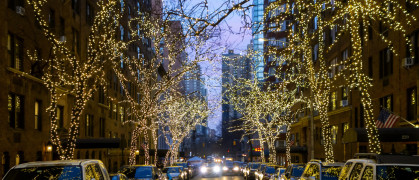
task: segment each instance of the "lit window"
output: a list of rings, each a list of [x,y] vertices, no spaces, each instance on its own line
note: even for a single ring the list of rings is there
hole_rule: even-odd
[[[333,144],[336,144],[337,143],[337,139],[338,127],[336,126],[331,126],[332,141]]]

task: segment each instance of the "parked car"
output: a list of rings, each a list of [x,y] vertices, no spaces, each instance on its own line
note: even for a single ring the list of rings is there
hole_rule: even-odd
[[[55,161],[46,161],[32,162],[20,164],[15,166],[8,171],[2,180],[26,180],[33,179],[65,179],[80,180],[85,179],[110,180],[109,174],[103,164],[100,160],[59,160]]]
[[[251,162],[253,163],[248,163],[248,164],[245,170],[244,174],[244,178],[248,180],[256,179],[255,178],[255,174],[256,170],[260,167],[261,163],[255,162]]]
[[[263,171],[267,165],[267,163],[261,163],[258,169],[256,169],[255,174],[255,179],[258,180],[260,175],[263,174]]]
[[[171,166],[164,168],[162,172],[163,173],[162,176],[167,179],[170,180],[183,180],[187,178],[187,172],[185,171],[183,171],[183,167],[181,166]]]
[[[268,165],[264,167],[261,170],[261,172],[259,172],[258,177],[259,180],[268,180],[272,177],[274,177],[277,169],[281,168],[281,166],[277,165]]]
[[[299,180],[301,176],[304,171],[305,167],[305,164],[299,163],[301,164],[292,164],[288,165],[284,173],[282,174],[280,179],[283,180]]]
[[[284,168],[280,167],[282,168],[277,168],[276,171],[273,176],[270,177],[270,180],[280,180],[280,179],[283,173],[284,175],[286,168]]]
[[[375,180],[388,179],[393,180],[397,180],[401,179],[406,180],[415,180],[419,178],[419,156],[391,155],[380,155],[372,153],[359,153],[354,155],[356,159],[351,159],[346,162],[340,173],[339,180],[348,180],[346,179],[355,180],[362,179]]]
[[[183,178],[188,179],[189,179],[193,177],[193,170],[191,166],[188,166],[190,165],[186,162],[177,162],[172,165],[177,166],[181,166],[184,168],[182,169],[186,174],[187,175]]]
[[[207,163],[200,167],[200,173],[202,176],[203,177],[220,177],[222,174],[222,170],[220,164],[216,163]]]
[[[160,179],[161,174],[157,167],[148,165],[135,165],[133,166],[122,166],[118,173],[121,173],[127,176],[128,179],[139,179],[143,180],[145,179],[152,180],[156,180]]]
[[[338,180],[339,174],[344,164],[340,162],[330,163],[323,162],[319,160],[310,160],[312,161],[308,162],[302,175],[300,179],[303,180]]]
[[[115,173],[117,174],[110,174],[110,179],[113,180],[128,180],[128,179],[124,174],[120,173]]]

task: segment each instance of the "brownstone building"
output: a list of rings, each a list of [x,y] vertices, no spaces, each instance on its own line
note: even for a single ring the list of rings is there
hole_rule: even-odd
[[[0,119],[0,153],[1,159],[0,176],[4,175],[7,170],[17,164],[24,162],[57,159],[57,154],[50,150],[50,119],[46,109],[49,104],[49,95],[42,79],[44,64],[37,62],[30,61],[27,55],[28,51],[36,50],[39,57],[46,59],[50,56],[51,46],[44,36],[34,17],[32,9],[27,5],[25,0],[5,0],[0,2],[0,77]],[[114,74],[107,73],[108,86],[106,94],[102,91],[98,91],[88,103],[81,118],[80,123],[79,135],[74,158],[79,159],[99,159],[103,161],[110,172],[115,172],[120,166],[128,163],[131,134],[134,125],[124,122],[127,118],[127,110],[123,105],[109,99],[123,99],[122,87]],[[87,39],[95,14],[97,0],[55,0],[48,2],[44,9],[45,15],[48,19],[48,24],[52,31],[58,36],[60,41],[66,41],[69,48],[78,54],[81,59],[85,59],[87,52]],[[151,11],[154,0],[121,0],[119,5],[124,12],[123,21],[120,25],[119,34],[122,41],[130,38],[127,22],[131,16],[136,16],[138,11]],[[71,94],[67,94],[58,101],[57,115],[59,132],[66,133],[68,129],[71,108],[74,100]],[[134,48],[130,48],[130,53],[146,52],[151,43],[144,43]],[[146,140],[140,136],[140,144],[145,141],[152,142],[152,139]],[[139,163],[144,163],[144,157],[140,155]]]

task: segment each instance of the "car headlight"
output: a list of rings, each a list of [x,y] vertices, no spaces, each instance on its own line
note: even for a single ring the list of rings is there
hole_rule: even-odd
[[[238,171],[240,169],[238,167],[234,167],[233,169],[234,171]]]
[[[219,170],[221,170],[219,166],[214,166],[214,170],[213,168],[214,172],[218,172],[217,173],[221,171]]]
[[[206,173],[207,171],[207,167],[201,167],[200,169],[201,173]]]
[[[224,171],[227,171],[228,169],[227,165],[226,167],[225,165],[223,168]]]

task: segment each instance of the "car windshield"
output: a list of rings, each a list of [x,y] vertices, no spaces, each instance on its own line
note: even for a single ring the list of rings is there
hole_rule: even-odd
[[[292,173],[291,175],[295,177],[300,177],[304,171],[305,167],[302,165],[297,165],[299,166],[294,166],[292,169]]]
[[[233,162],[231,161],[226,161],[226,166],[233,166]]]
[[[377,166],[376,169],[377,175],[377,179],[398,179],[411,180],[418,179],[419,177],[419,166]]]
[[[179,168],[164,168],[163,171],[163,173],[179,173]]]
[[[75,166],[45,166],[39,167],[19,168],[13,169],[8,173],[6,177],[4,177],[4,180],[25,179],[41,180],[42,179],[59,180],[76,179],[82,179],[81,171],[81,167],[77,165],[73,165]]]
[[[266,168],[265,172],[271,174],[275,173],[275,168],[273,167],[268,167],[270,166],[266,167]]]
[[[150,167],[126,167],[122,169],[119,172],[126,175],[128,179],[129,178],[152,178],[152,168]]]
[[[258,169],[260,166],[260,164],[252,164],[251,169]]]
[[[339,174],[342,168],[341,166],[322,166],[322,180],[337,180],[339,176]]]

